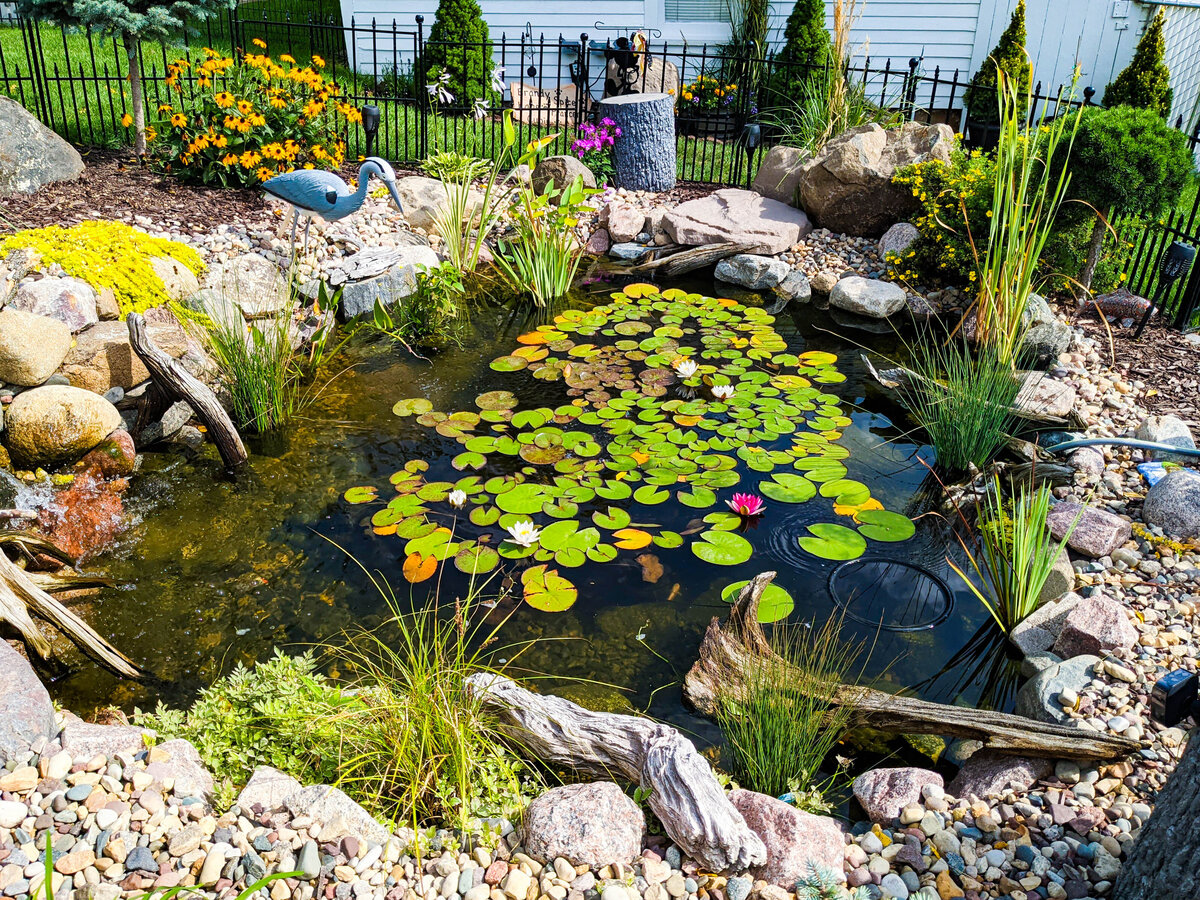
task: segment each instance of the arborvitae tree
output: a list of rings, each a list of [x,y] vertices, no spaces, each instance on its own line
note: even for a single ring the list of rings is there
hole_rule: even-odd
[[[166,41],[178,36],[184,29],[194,29],[200,22],[236,5],[237,0],[17,0],[17,13],[34,20],[77,27],[120,38],[127,57],[131,97],[131,113],[135,130],[135,153],[144,155],[146,148],[143,91],[138,51],[139,41]]]
[[[780,63],[793,68],[809,65],[824,65],[831,46],[830,38],[826,27],[825,5],[824,0],[797,0],[787,20],[784,34],[785,43],[777,58]],[[794,74],[800,74],[801,69],[797,68]]]
[[[1170,74],[1164,60],[1165,50],[1165,13],[1161,6],[1139,41],[1133,58],[1130,63],[1105,90],[1103,102],[1106,106],[1124,105],[1153,110],[1164,118],[1168,117],[1172,107],[1173,91],[1170,85]]]
[[[1032,80],[1032,65],[1026,50],[1026,0],[1019,0],[1009,24],[1001,36],[999,42],[974,76],[964,95],[964,103],[972,118],[984,122],[999,122],[999,104],[997,90],[997,69],[1003,70],[1015,84],[1019,97],[1023,98],[1029,92]]]
[[[425,49],[424,57],[428,64],[426,79],[436,78],[439,73],[448,73],[450,77],[447,88],[455,98],[455,105],[469,105],[476,100],[490,97],[490,75],[493,62],[489,31],[477,0],[440,0]]]

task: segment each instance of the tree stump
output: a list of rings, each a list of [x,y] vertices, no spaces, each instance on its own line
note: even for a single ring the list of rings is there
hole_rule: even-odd
[[[611,97],[600,101],[598,108],[600,117],[611,119],[622,131],[613,148],[614,164],[618,185],[626,189],[659,192],[672,189],[676,182],[676,152],[674,99],[666,93],[640,93]]]
[[[1156,798],[1153,813],[1140,831],[1116,881],[1112,900],[1150,900],[1157,897],[1188,898],[1200,897],[1200,870],[1194,865],[1200,846],[1200,768],[1200,740],[1193,734],[1178,765]]]

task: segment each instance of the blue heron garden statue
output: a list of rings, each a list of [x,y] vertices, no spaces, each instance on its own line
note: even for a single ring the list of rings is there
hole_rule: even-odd
[[[362,164],[359,170],[357,190],[352,190],[341,177],[332,172],[316,169],[300,169],[273,177],[261,184],[266,193],[291,206],[293,210],[291,237],[292,252],[294,257],[298,219],[303,216],[306,221],[304,232],[304,251],[306,255],[309,226],[315,216],[329,222],[339,220],[359,210],[366,199],[370,177],[374,175],[380,179],[389,191],[398,209],[404,212],[396,185],[396,175],[389,163],[379,157],[368,157]]]

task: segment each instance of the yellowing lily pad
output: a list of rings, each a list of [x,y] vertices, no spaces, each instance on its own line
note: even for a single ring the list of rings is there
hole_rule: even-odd
[[[560,612],[569,609],[577,599],[577,590],[574,584],[567,579],[559,575],[557,570],[547,568],[545,564],[534,566],[523,573],[522,580],[525,601],[533,608],[545,612]]]

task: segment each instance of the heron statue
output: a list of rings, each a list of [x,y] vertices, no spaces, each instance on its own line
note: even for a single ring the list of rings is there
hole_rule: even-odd
[[[326,221],[337,221],[359,210],[366,199],[370,177],[377,176],[389,191],[398,209],[404,212],[397,189],[395,172],[386,160],[376,157],[368,157],[359,169],[357,190],[352,190],[341,177],[332,172],[316,169],[300,169],[273,177],[261,184],[266,193],[288,204],[293,210],[291,237],[292,251],[294,255],[298,220],[302,215],[306,221],[303,240],[306,255],[309,228],[314,217],[319,217]]]

